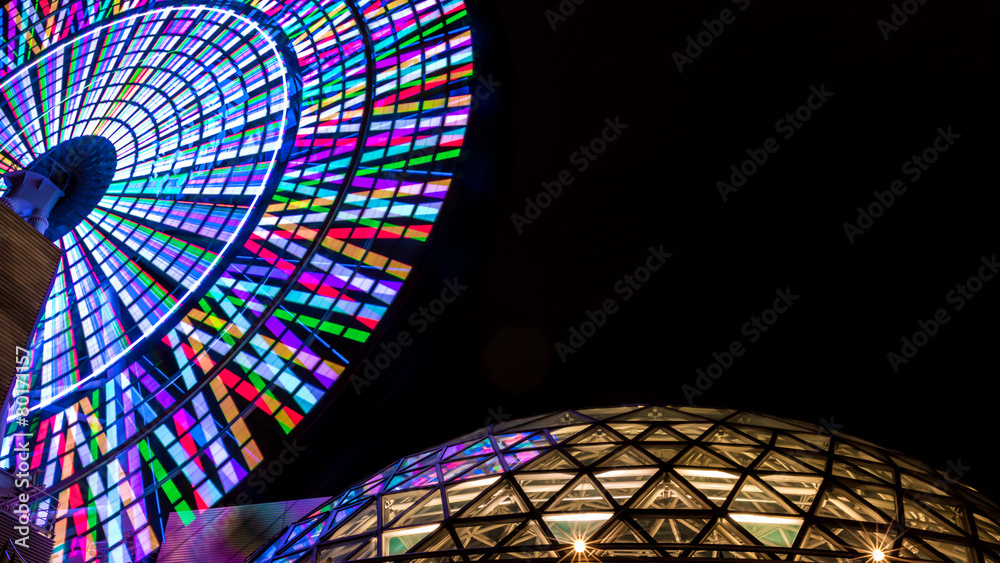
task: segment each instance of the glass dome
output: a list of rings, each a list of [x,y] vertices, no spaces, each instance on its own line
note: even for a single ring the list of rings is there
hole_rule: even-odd
[[[512,559],[552,559],[570,561],[627,561],[681,558],[712,560],[757,559],[833,562],[864,561],[907,561],[1000,562],[1000,507],[946,473],[937,472],[917,459],[815,425],[736,410],[686,407],[626,406],[560,412],[494,426],[397,461],[287,528],[247,560],[256,563],[367,561],[413,561],[428,562]]]

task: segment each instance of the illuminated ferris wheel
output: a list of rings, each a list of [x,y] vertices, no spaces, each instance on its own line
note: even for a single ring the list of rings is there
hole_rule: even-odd
[[[473,53],[468,17],[461,0],[312,0],[241,2],[8,1],[3,7],[3,42],[0,46],[0,172],[36,171],[58,182],[62,195],[49,214],[45,233],[63,252],[53,286],[31,341],[31,415],[26,429],[7,416],[8,431],[28,435],[31,470],[56,499],[38,506],[38,521],[55,518],[56,561],[90,561],[106,548],[108,561],[138,561],[159,547],[166,513],[213,506],[268,457],[255,440],[257,433],[291,432],[357,358],[406,281],[450,190],[469,115]],[[0,464],[12,468],[13,437],[3,441]]]

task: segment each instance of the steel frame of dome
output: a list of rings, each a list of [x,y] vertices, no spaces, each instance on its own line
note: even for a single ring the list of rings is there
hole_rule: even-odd
[[[99,543],[113,563],[142,560],[158,549],[167,513],[208,508],[233,491],[253,469],[278,454],[261,436],[289,435],[369,349],[418,262],[453,181],[469,121],[474,52],[470,19],[463,0],[73,0],[36,3],[5,0],[0,15],[0,170],[17,169],[64,142],[91,134],[115,142],[118,167],[106,196],[83,223],[59,240],[65,253],[38,329],[32,337],[28,426],[23,428],[8,411],[0,464],[13,468],[15,447],[30,451],[30,470],[59,501],[34,506],[37,523],[57,511],[55,561],[95,559]]]
[[[437,562],[504,559],[536,559],[609,562],[682,558],[703,561],[766,559],[830,562],[871,561],[878,548],[888,561],[1000,562],[1000,506],[918,460],[853,437],[800,422],[727,409],[685,407],[627,406],[561,412],[497,425],[397,461],[290,526],[247,559],[247,563],[287,563],[363,561]]]

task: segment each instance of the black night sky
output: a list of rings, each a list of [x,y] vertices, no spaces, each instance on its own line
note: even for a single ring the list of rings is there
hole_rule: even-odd
[[[433,232],[426,261],[385,324],[382,343],[406,333],[414,340],[358,394],[349,380],[293,434],[306,449],[255,502],[333,495],[395,460],[497,421],[567,408],[650,402],[734,407],[835,426],[845,432],[912,455],[942,470],[961,464],[964,482],[1000,500],[996,379],[1000,275],[986,266],[1000,251],[998,238],[996,57],[1000,5],[986,2],[893,1],[765,3],[759,0],[713,0],[709,2],[562,0],[563,17],[559,0],[466,0],[477,24],[479,85],[463,166],[449,205]],[[447,287],[445,280],[468,287],[430,323],[418,320]],[[583,343],[570,335],[609,300],[612,313]],[[561,176],[568,182],[553,199],[543,189]],[[714,353],[730,366],[698,380],[714,361]],[[777,314],[768,311],[781,293],[790,293]],[[659,269],[631,278],[648,261]],[[671,254],[661,265],[649,248]],[[725,356],[736,340],[740,356]],[[546,208],[527,209],[526,198]]]

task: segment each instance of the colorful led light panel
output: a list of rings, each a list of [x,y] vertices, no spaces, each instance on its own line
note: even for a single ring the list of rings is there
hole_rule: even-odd
[[[313,0],[185,4],[83,0],[42,4],[4,3],[0,55],[0,170],[20,169],[63,142],[93,134],[114,144],[118,167],[104,197],[83,221],[58,241],[64,256],[31,344],[29,425],[23,428],[9,413],[0,464],[12,467],[16,431],[27,435],[31,468],[59,502],[40,511],[57,511],[55,561],[92,560],[101,548],[112,562],[136,561],[158,548],[167,512],[211,507],[274,452],[262,451],[255,435],[292,432],[361,353],[414,267],[449,190],[468,122],[473,53],[468,18],[462,1],[434,0],[389,2]]]

